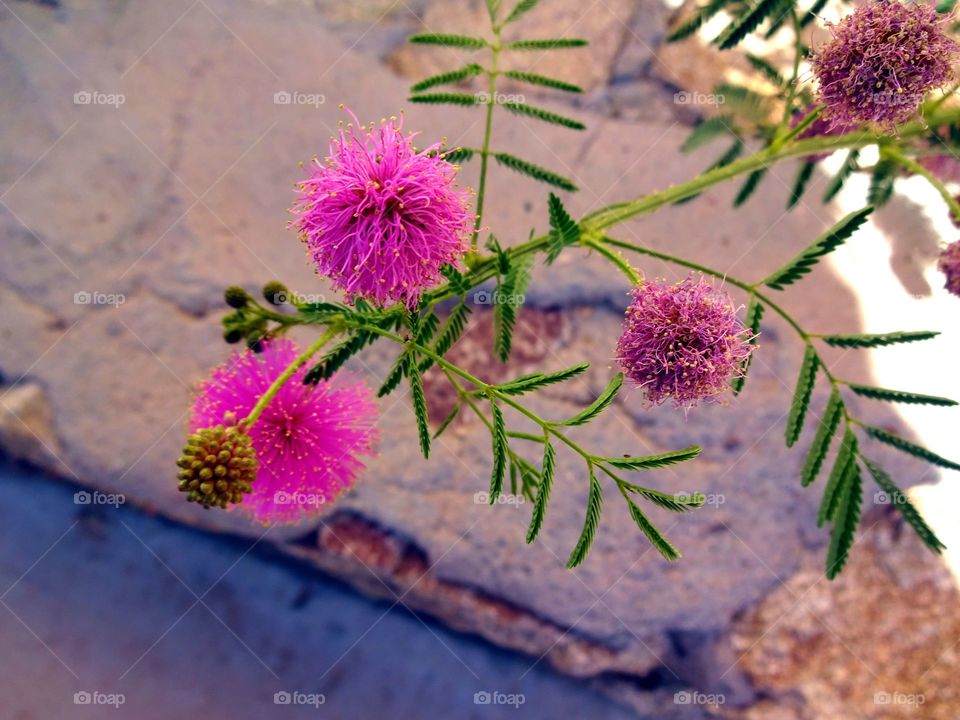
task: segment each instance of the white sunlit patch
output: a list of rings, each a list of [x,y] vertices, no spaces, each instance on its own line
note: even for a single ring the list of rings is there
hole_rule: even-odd
[[[942,335],[928,341],[867,351],[873,383],[880,386],[960,399],[960,375],[955,370],[956,358],[960,356],[960,300],[943,290],[943,278],[932,263],[924,269],[924,277],[932,289],[931,296],[916,296],[906,290],[891,270],[891,244],[872,220],[828,258],[835,270],[858,299],[864,333],[880,333],[901,330],[940,330]],[[960,582],[960,473],[917,463],[917,473],[923,473],[923,481],[908,491],[909,496],[948,549],[944,554],[955,578]],[[924,446],[951,459],[958,457],[957,431],[960,426],[960,409],[905,405],[897,405],[896,410]],[[949,218],[949,212],[943,200],[921,177],[898,180],[897,191],[922,207],[941,243],[951,242],[958,235]],[[843,213],[861,208],[869,186],[869,177],[854,175],[837,198]],[[875,147],[861,154],[862,165],[868,166],[876,159]],[[827,160],[827,172],[835,172],[842,161],[843,154]],[[908,485],[907,478],[902,478],[901,485]]]

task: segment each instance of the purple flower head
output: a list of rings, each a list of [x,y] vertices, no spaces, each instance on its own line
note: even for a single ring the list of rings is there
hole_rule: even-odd
[[[938,269],[945,275],[946,279],[945,288],[951,293],[960,297],[960,241],[955,241],[944,249],[941,254],[938,261]]]
[[[832,28],[833,39],[815,51],[811,65],[819,81],[819,101],[825,105],[825,118],[834,125],[874,123],[887,129],[912,117],[926,94],[952,80],[959,47],[944,31],[948,19],[937,13],[932,5],[924,3],[905,3],[898,0],[879,0],[863,4]]]
[[[259,463],[251,488],[237,506],[261,523],[292,523],[320,512],[353,484],[363,465],[358,456],[370,454],[377,437],[375,426],[377,408],[371,391],[365,384],[338,377],[314,386],[302,384],[307,368],[300,368],[279,391],[247,432]],[[296,344],[286,339],[275,339],[265,343],[260,354],[247,350],[235,354],[228,362],[216,368],[200,388],[192,409],[190,431],[217,426],[227,417],[245,418],[272,383],[299,354]]]
[[[468,211],[468,192],[454,184],[457,167],[446,161],[439,143],[418,152],[413,145],[414,134],[402,135],[402,119],[382,120],[379,125],[362,126],[353,114],[354,123],[341,124],[338,137],[331,140],[329,157],[324,161],[315,158],[310,167],[310,176],[296,186],[299,197],[292,210],[299,217],[290,224],[299,231],[318,270],[351,300],[360,296],[380,306],[397,301],[413,309],[424,290],[436,285],[442,278],[439,269],[446,264],[456,264],[468,248],[466,237],[472,228],[473,215]]]
[[[742,365],[755,348],[749,331],[740,320],[728,294],[715,288],[703,279],[691,277],[672,285],[662,282],[644,281],[632,291],[634,301],[627,310],[622,334],[617,345],[617,361],[625,375],[640,386],[651,404],[658,405],[671,398],[676,406],[688,409],[701,400],[710,401],[727,389],[732,378],[742,373]]]

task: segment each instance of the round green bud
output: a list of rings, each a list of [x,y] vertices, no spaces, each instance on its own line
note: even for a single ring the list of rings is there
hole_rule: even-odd
[[[285,304],[289,301],[289,292],[285,285],[278,281],[274,280],[264,285],[262,292],[264,299],[273,305],[278,306]]]
[[[234,308],[239,309],[245,307],[248,303],[250,299],[248,294],[242,287],[236,286],[230,286],[225,289],[224,298],[227,305]]]

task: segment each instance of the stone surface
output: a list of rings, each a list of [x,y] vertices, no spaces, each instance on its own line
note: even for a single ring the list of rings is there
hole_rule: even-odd
[[[74,489],[0,463],[0,628],[4,662],[0,683],[4,719],[52,718],[158,720],[172,717],[245,720],[279,717],[301,718],[400,717],[514,718],[597,717],[626,720],[637,716],[625,707],[526,658],[510,655],[391,607],[404,605],[392,597],[389,603],[364,600],[304,564],[279,557],[267,543],[216,537],[163,522],[127,507],[78,505],[73,502]],[[474,693],[523,694],[522,705],[475,705]],[[323,705],[275,705],[275,693],[324,695]],[[74,693],[123,695],[123,705],[75,705]]]
[[[298,291],[327,298],[330,290],[312,274],[293,235],[283,230],[298,162],[323,151],[345,101],[364,119],[391,114],[404,105],[405,83],[378,63],[378,52],[354,52],[334,35],[311,5],[182,1],[118,6],[104,2],[66,3],[55,12],[31,4],[0,8],[4,132],[0,139],[0,230],[4,251],[0,272],[0,398],[9,414],[25,396],[41,397],[54,471],[177,521],[251,540],[264,532],[236,515],[203,511],[183,502],[172,479],[192,386],[227,355],[218,326],[223,285],[237,283],[252,290],[276,276]],[[701,717],[704,708],[676,708],[672,691],[722,692],[735,704],[750,703],[763,683],[737,668],[730,627],[821,553],[826,536],[813,523],[817,494],[797,487],[803,452],[783,448],[782,427],[799,360],[799,343],[768,315],[747,389],[731,407],[702,407],[687,418],[667,407],[647,413],[636,393],[624,395],[604,418],[576,432],[579,440],[597,453],[652,452],[700,443],[706,452],[694,463],[643,475],[642,482],[669,491],[704,491],[715,501],[690,517],[650,513],[687,557],[669,566],[650,549],[609,487],[602,525],[588,563],[573,573],[562,567],[582,524],[586,482],[575,459],[563,453],[542,538],[530,547],[523,543],[530,506],[476,504],[474,494],[488,486],[488,438],[477,421],[466,419],[452,427],[427,463],[420,459],[406,390],[383,401],[381,454],[371,463],[365,479],[330,515],[299,527],[273,529],[263,541],[277,562],[293,556],[391,603],[401,594],[406,607],[595,683],[655,717]],[[457,359],[487,378],[591,360],[591,373],[532,402],[538,410],[558,419],[589,402],[606,382],[628,287],[599,257],[572,249],[549,268],[539,265],[518,330],[517,357],[508,370],[489,362],[489,309],[479,306]],[[708,165],[718,152],[713,146],[688,156],[676,152],[687,131],[673,120],[632,124],[581,111],[589,129],[582,134],[513,117],[497,118],[495,145],[574,178],[582,190],[565,201],[575,215],[687,179]],[[804,204],[788,216],[783,210],[794,168],[775,168],[742,213],[730,211],[734,185],[620,227],[616,236],[695,258],[746,279],[758,278],[800,249],[834,219],[829,208]],[[487,228],[509,245],[546,230],[546,190],[494,165]],[[855,331],[859,314],[850,293],[822,265],[816,293],[794,289],[782,301],[816,330]],[[405,121],[429,140],[446,135],[452,144],[475,144],[483,125],[476,111],[414,107]],[[396,350],[381,343],[362,355],[355,367],[374,383],[386,374]],[[867,378],[863,354],[835,353],[840,376]],[[123,93],[123,105],[74,104],[74,92]],[[275,92],[324,95],[318,106],[274,103]],[[677,268],[636,260],[645,275],[680,278]],[[430,377],[431,405],[438,420],[446,402],[439,378]],[[872,408],[874,421],[895,427],[897,418],[883,408]],[[567,33],[556,18],[544,17],[543,34]],[[374,2],[357,9],[393,22]],[[476,183],[476,163],[464,167],[464,182]],[[908,466],[902,460],[882,456],[893,472]],[[815,177],[808,197],[822,193],[823,178]]]
[[[956,677],[960,659],[956,644],[960,636],[960,623],[954,611],[959,600],[956,585],[943,566],[899,521],[873,513],[858,540],[850,565],[833,584],[823,579],[820,566],[805,566],[759,606],[736,623],[732,640],[741,665],[759,692],[768,697],[765,705],[752,708],[746,718],[799,718],[858,717],[887,720],[922,717],[931,720],[956,718],[960,700]],[[770,714],[769,707],[777,707],[780,715]]]

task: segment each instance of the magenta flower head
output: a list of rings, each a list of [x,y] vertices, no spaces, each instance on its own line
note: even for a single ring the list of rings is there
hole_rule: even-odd
[[[729,387],[730,380],[743,372],[742,366],[755,348],[750,332],[741,321],[728,294],[715,288],[703,279],[691,277],[672,285],[663,282],[643,281],[632,292],[634,300],[627,310],[623,330],[617,345],[617,361],[625,375],[639,385],[652,405],[658,405],[670,398],[677,407],[688,409],[702,400],[711,401]]]
[[[959,47],[944,31],[949,18],[937,13],[933,5],[921,2],[905,3],[898,0],[879,0],[865,3],[830,29],[834,38],[814,52],[811,65],[819,81],[819,101],[825,105],[825,118],[835,125],[844,124],[873,123],[888,129],[914,115],[926,94],[931,90],[942,86],[953,78]]]
[[[960,297],[960,241],[955,241],[944,249],[939,257],[938,264],[938,269],[945,275],[946,279],[945,288],[951,293]]]
[[[441,281],[440,267],[457,263],[468,249],[467,237],[474,219],[468,204],[469,193],[453,183],[457,168],[445,160],[440,143],[417,152],[413,144],[413,134],[402,135],[402,120],[391,118],[371,127],[360,126],[354,115],[354,122],[340,127],[338,137],[331,140],[329,157],[323,162],[315,158],[310,167],[310,176],[296,186],[299,197],[292,210],[299,217],[290,224],[298,230],[320,274],[327,276],[351,301],[359,296],[380,306],[395,302],[414,308],[424,291]]]
[[[363,465],[360,456],[370,454],[377,437],[375,426],[377,410],[371,390],[364,384],[338,376],[316,385],[303,385],[306,368],[300,368],[270,401],[254,424],[245,431],[259,463],[249,489],[236,506],[260,523],[291,523],[319,513],[354,483]],[[274,339],[264,343],[260,353],[245,350],[214,370],[209,378],[201,384],[189,423],[192,432],[223,425],[226,419],[245,418],[272,383],[300,353],[289,339]]]

